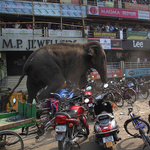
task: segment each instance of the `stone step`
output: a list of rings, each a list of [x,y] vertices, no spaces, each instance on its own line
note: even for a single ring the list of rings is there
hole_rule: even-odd
[[[0,80],[0,87],[10,87],[12,89],[15,87],[18,82],[18,81],[20,77],[21,76],[8,76],[4,78],[3,78],[1,82]],[[21,90],[21,91],[26,92],[27,91],[26,84],[27,76],[25,76],[18,87],[15,89],[15,92],[17,92]]]

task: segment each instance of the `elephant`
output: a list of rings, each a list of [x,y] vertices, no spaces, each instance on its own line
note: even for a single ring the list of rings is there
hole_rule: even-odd
[[[19,79],[17,85],[15,86],[10,94],[11,95],[17,87],[18,87],[25,75],[27,75],[27,83],[26,83],[28,95],[27,103],[32,103],[34,98],[35,99],[37,94],[42,88],[46,87],[39,96],[38,99],[40,100],[48,97],[50,92],[54,92],[60,87],[64,84],[64,82],[69,80],[74,82],[79,88],[85,85],[87,81],[86,76],[87,71],[92,68],[96,69],[100,75],[102,83],[106,83],[107,81],[107,63],[105,51],[103,49],[101,45],[98,41],[91,41],[93,42],[81,43],[60,43],[47,45],[40,48],[33,52],[32,53],[28,58],[25,63],[22,70],[22,74]]]

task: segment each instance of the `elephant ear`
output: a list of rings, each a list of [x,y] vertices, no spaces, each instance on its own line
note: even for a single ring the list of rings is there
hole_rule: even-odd
[[[97,45],[94,45],[90,46],[90,47],[88,51],[88,55],[92,58],[91,60],[95,65],[96,61],[96,57],[98,53],[98,46]]]

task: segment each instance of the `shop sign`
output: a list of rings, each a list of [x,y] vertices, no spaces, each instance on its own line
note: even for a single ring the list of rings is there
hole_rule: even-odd
[[[150,76],[150,68],[137,68],[133,69],[125,69],[125,76],[128,77],[133,77],[146,76]]]
[[[138,20],[138,11],[136,10],[134,10],[120,9],[114,8],[100,7],[98,6],[87,6],[87,14],[89,15],[93,15],[108,16],[118,17],[133,18],[137,18]]]
[[[105,49],[118,49],[122,50],[122,40],[120,39],[109,39],[95,38],[88,38],[88,42],[91,41],[99,41],[101,44],[104,50]]]
[[[144,31],[127,31],[127,39],[131,39],[138,40],[136,39],[141,40],[150,39],[150,32]]]
[[[122,40],[120,39],[121,40],[117,39],[115,40],[111,40],[111,49],[121,49],[122,51]]]
[[[97,6],[105,7],[105,1],[99,0],[97,0]]]
[[[144,5],[140,4],[130,3],[125,2],[125,8],[128,9],[134,9],[138,10],[149,11],[149,5]]]
[[[72,17],[80,17],[81,19],[82,15],[80,5],[76,5],[62,4],[62,15],[61,13],[61,9],[60,4],[54,3],[47,3],[37,2],[33,2],[34,8],[34,15],[51,16],[55,16]],[[16,0],[12,1],[0,1],[0,13],[15,14],[20,15],[18,14],[32,15],[32,2],[21,1],[17,1]],[[82,6],[83,16],[85,19],[86,17],[86,6]]]
[[[104,50],[105,49],[111,49],[111,39],[100,39],[100,42]]]
[[[17,37],[11,36],[13,37],[9,36],[10,37],[6,36],[0,36],[0,51],[20,51],[33,50],[33,44],[35,50],[41,47],[49,44],[53,44],[60,43],[62,39],[62,42],[66,42],[81,43],[86,43],[87,41],[87,39],[85,38],[56,38],[52,37],[54,38],[42,37],[36,37],[34,40],[34,45],[33,42],[33,38],[27,37]]]
[[[149,43],[150,41],[148,40],[125,40],[127,41],[122,41],[122,46],[123,50],[149,50],[149,46],[150,48]]]
[[[62,37],[82,37],[82,30],[62,30],[62,33],[61,32],[61,30],[48,30],[49,36],[50,37],[61,37],[61,34],[62,34]]]
[[[122,70],[107,70],[107,77],[110,78],[115,77],[113,76],[118,77],[122,77]],[[94,79],[99,79],[100,77],[100,76],[97,71],[93,71],[92,73],[91,71],[91,77]]]
[[[33,36],[33,29],[20,29],[6,28],[2,28],[2,35],[6,35],[5,36],[10,35],[14,35],[17,36],[15,35],[20,36]],[[42,35],[42,29],[36,29],[34,30],[34,34],[37,38],[37,36],[41,37]]]
[[[116,33],[102,32],[94,32],[94,38],[100,37],[98,38],[103,38],[116,39]]]
[[[79,0],[61,0],[61,3],[73,4],[77,4],[78,5],[79,4]]]
[[[114,5],[114,2],[106,1],[105,3],[105,7],[112,7],[113,9]]]
[[[138,19],[142,19],[149,20],[149,15],[150,17],[149,11],[138,11]]]

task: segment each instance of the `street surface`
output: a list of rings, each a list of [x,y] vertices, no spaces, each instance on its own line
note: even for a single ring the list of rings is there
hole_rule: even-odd
[[[128,135],[125,131],[123,127],[125,121],[130,118],[127,114],[129,105],[125,102],[123,107],[118,109],[118,111],[114,111],[116,121],[117,121],[120,127],[120,130],[119,137],[123,138],[112,148],[115,150],[142,150],[143,146],[143,142],[142,139],[132,137]],[[55,130],[52,129],[54,128],[50,128],[46,133],[37,140],[35,140],[36,134],[29,135],[27,136],[22,136],[24,143],[25,150],[58,150],[58,142],[55,141]],[[80,140],[80,144],[81,150],[103,150],[101,147],[94,142],[93,141],[93,129],[94,121],[90,119],[88,122],[89,122],[90,128],[90,134],[88,138],[88,139],[81,138]],[[144,100],[140,98],[134,104],[134,113],[137,115],[141,115],[141,118],[147,121],[148,121],[148,115],[150,112],[148,101],[150,99]],[[80,149],[76,146],[74,146],[73,150],[77,150]],[[125,113],[125,115],[120,115],[120,113]],[[20,129],[15,132],[21,132]],[[143,150],[147,150],[147,148],[146,148]]]

